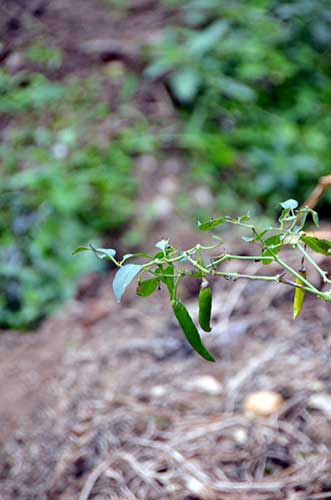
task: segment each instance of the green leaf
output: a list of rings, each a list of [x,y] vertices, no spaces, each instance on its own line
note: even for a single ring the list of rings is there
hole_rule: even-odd
[[[170,297],[171,295],[171,298],[174,290],[174,274],[175,270],[173,265],[170,265],[165,268],[161,265],[156,271],[157,274],[160,275],[160,280],[167,286],[169,293]]]
[[[91,249],[99,259],[106,259],[113,260],[116,254],[116,250],[112,249],[99,248],[95,248],[91,243],[90,246]]]
[[[172,69],[172,67],[171,62],[166,60],[167,59],[158,59],[158,60],[149,66],[147,68],[144,72],[144,75],[148,78],[154,79],[158,78],[166,73]]]
[[[278,219],[280,221],[278,222],[283,222],[284,220],[288,215],[290,211],[288,208],[287,209],[283,209]]]
[[[170,294],[172,294],[174,290],[174,276],[175,270],[173,265],[170,265],[164,269],[164,282],[167,286]]]
[[[308,214],[308,211],[306,210],[300,210],[299,213],[300,211],[298,218],[298,223],[293,230],[294,232],[298,232],[302,230],[304,228]]]
[[[285,209],[295,210],[298,206],[298,202],[296,200],[292,199],[289,199],[285,201],[281,203],[280,202],[281,207]]]
[[[127,287],[135,276],[136,276],[143,267],[141,265],[133,264],[127,264],[119,269],[116,274],[113,283],[113,288],[115,296],[117,303],[120,303],[122,297]]]
[[[214,219],[210,219],[209,221],[202,223],[199,220],[197,226],[200,231],[209,231],[219,225],[223,224],[226,220],[226,218],[224,217],[219,217],[221,218]]]
[[[316,227],[319,227],[319,217],[317,212],[313,210],[312,211],[312,218],[314,223]]]
[[[264,257],[273,257],[274,254],[278,254],[282,246],[281,235],[274,235],[264,240],[264,244],[268,247],[263,250],[262,255]],[[273,262],[269,259],[265,259],[267,260],[262,260],[262,263],[266,265],[270,264]]]
[[[238,218],[238,222],[246,222],[250,220],[250,215],[248,214],[244,214],[246,215],[241,216]]]
[[[159,279],[157,278],[153,278],[139,282],[136,293],[140,296],[145,297],[149,296],[153,294],[157,288],[159,283]]]
[[[75,255],[82,252],[87,251],[91,251],[91,248],[89,247],[84,246],[80,246],[76,248],[72,253],[72,255]]]
[[[158,259],[163,259],[165,256],[163,252],[158,252],[153,256],[153,260]]]
[[[166,254],[166,249],[167,249],[169,245],[169,241],[164,239],[163,239],[156,243],[155,247],[160,249],[163,253],[165,256]]]
[[[299,220],[301,225],[301,229],[304,227],[306,220],[308,214],[311,214],[312,219],[315,225],[315,226],[319,227],[319,220],[318,213],[314,210],[308,207],[306,207],[298,211],[300,215],[300,219]]]
[[[139,257],[144,257],[150,259],[154,258],[153,257],[145,253],[133,253],[135,254],[130,253],[128,254],[123,255],[122,260],[121,262],[123,263],[128,260],[132,258]]]
[[[218,84],[221,91],[226,97],[237,100],[241,102],[253,102],[256,98],[256,93],[254,89],[238,80],[233,78],[223,76],[218,78]]]
[[[331,256],[331,242],[323,239],[319,239],[315,237],[306,235],[302,236],[302,241],[310,248],[315,252],[321,254],[328,256]]]
[[[222,20],[213,23],[205,29],[199,32],[195,32],[190,43],[188,47],[188,51],[194,56],[201,56],[213,48],[220,40],[225,35],[229,28],[229,22],[226,20]]]
[[[188,103],[193,101],[198,92],[201,81],[199,74],[192,68],[185,68],[177,71],[171,76],[170,83],[171,87],[176,96],[179,101],[184,103]]]

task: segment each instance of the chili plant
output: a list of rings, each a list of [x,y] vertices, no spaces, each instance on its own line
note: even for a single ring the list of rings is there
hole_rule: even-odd
[[[326,301],[331,301],[331,281],[326,272],[318,265],[311,252],[327,255],[331,255],[331,242],[320,238],[304,230],[308,216],[312,218],[314,225],[319,226],[318,214],[310,208],[298,208],[298,202],[291,199],[281,203],[282,210],[277,223],[260,231],[251,221],[249,215],[238,217],[225,216],[198,223],[198,230],[210,233],[212,240],[210,245],[197,244],[191,248],[184,250],[177,248],[164,239],[156,243],[157,252],[153,255],[145,253],[127,254],[118,260],[115,249],[95,248],[92,244],[77,248],[72,254],[90,250],[100,259],[110,260],[118,269],[113,280],[113,288],[116,300],[119,303],[127,287],[133,279],[137,280],[137,296],[148,297],[162,286],[167,289],[173,312],[190,345],[200,356],[209,361],[216,361],[212,355],[203,344],[198,329],[185,306],[178,295],[178,285],[184,279],[197,279],[201,281],[201,287],[199,295],[199,325],[203,331],[211,331],[210,322],[212,307],[212,292],[207,277],[218,277],[234,281],[241,279],[256,280],[274,283],[282,283],[295,289],[293,308],[293,320],[298,317],[302,309],[306,292]],[[214,231],[222,224],[231,224],[246,229],[248,234],[242,237],[247,244],[253,244],[259,248],[254,255],[241,255],[233,254],[224,248],[223,241]],[[231,272],[224,268],[224,264],[229,261],[247,261],[260,262],[262,267],[276,262],[280,270],[275,274],[246,274],[239,272]],[[280,251],[289,246],[300,254],[300,266],[296,269],[284,259]],[[322,288],[317,288],[308,277],[304,263],[309,263],[321,276],[323,284]],[[329,285],[329,289],[324,289],[324,285]]]

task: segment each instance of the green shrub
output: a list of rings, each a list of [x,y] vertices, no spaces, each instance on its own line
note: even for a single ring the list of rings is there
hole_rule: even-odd
[[[177,140],[188,156],[196,182],[207,182],[216,194],[230,188],[236,194],[234,207],[238,199],[272,209],[285,197],[294,195],[303,200],[315,179],[330,171],[331,121],[328,104],[331,96],[330,60],[331,50],[331,6],[328,0],[300,0],[289,2],[270,0],[193,0],[184,3],[177,0],[170,3],[181,7],[181,25],[167,30],[163,42],[151,50],[153,61],[146,73],[151,77],[165,79],[179,109],[183,122],[183,133]]]
[[[72,253],[93,252],[100,260],[109,260],[118,268],[113,280],[113,290],[116,302],[120,303],[123,295],[132,281],[137,281],[136,294],[141,297],[149,297],[162,287],[167,290],[173,313],[189,344],[204,359],[212,362],[216,360],[204,344],[200,332],[211,332],[213,293],[208,279],[225,279],[232,282],[241,279],[266,282],[265,284],[283,284],[294,288],[292,315],[294,321],[301,314],[307,293],[326,302],[331,301],[331,281],[326,270],[320,267],[315,258],[314,253],[330,256],[331,241],[325,240],[322,234],[305,232],[307,218],[311,218],[315,226],[319,226],[319,218],[317,212],[310,208],[298,208],[298,202],[292,198],[281,203],[281,213],[276,223],[260,230],[247,214],[239,217],[223,216],[211,219],[197,224],[199,230],[209,234],[211,238],[210,244],[199,243],[188,249],[182,250],[170,244],[168,240],[163,239],[156,243],[157,253],[147,254],[143,252],[118,256],[115,248],[96,248],[92,245],[79,247]],[[245,250],[244,254],[233,254],[225,249],[223,239],[217,234],[218,226],[231,224],[247,232],[242,238],[247,244],[253,245],[253,255]],[[198,299],[198,325],[194,320],[180,298],[180,282],[188,279],[200,280],[200,288]],[[249,271],[233,271],[223,265],[230,261],[235,262],[258,263],[262,272],[250,274]],[[287,247],[296,257],[296,265],[285,260],[282,251]],[[321,282],[317,285],[311,281],[311,270],[319,274]],[[263,274],[263,266],[275,265],[271,273]],[[262,220],[258,220],[259,227]]]
[[[53,310],[58,303],[73,295],[79,275],[97,267],[89,257],[83,263],[71,257],[69,249],[90,238],[95,239],[103,234],[123,228],[133,213],[136,182],[133,176],[133,165],[131,154],[134,148],[128,141],[128,136],[115,138],[105,145],[94,136],[98,124],[109,110],[97,100],[98,89],[94,81],[74,80],[57,84],[38,74],[22,74],[12,77],[2,71],[0,78],[1,110],[8,124],[4,133],[6,139],[0,149],[1,192],[0,197],[0,321],[1,327],[26,328]]]

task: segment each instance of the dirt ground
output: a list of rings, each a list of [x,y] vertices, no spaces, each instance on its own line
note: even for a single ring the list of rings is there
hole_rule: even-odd
[[[0,500],[41,500],[135,499],[144,500],[246,500],[308,500],[331,499],[331,363],[330,308],[309,298],[301,317],[295,323],[291,319],[290,293],[284,285],[266,286],[254,282],[214,283],[214,332],[204,339],[218,360],[215,364],[205,362],[192,353],[171,317],[169,305],[163,291],[151,299],[136,298],[131,288],[121,306],[114,304],[110,274],[103,277],[92,275],[85,279],[75,300],[63,307],[59,313],[42,324],[38,331],[22,335],[5,331],[0,337],[1,364],[0,415]],[[43,31],[47,25],[52,37],[61,36],[68,55],[66,71],[75,70],[78,61],[81,69],[88,60],[100,65],[100,58],[114,57],[119,41],[144,39],[146,32],[158,34],[165,22],[165,13],[152,2],[135,2],[128,20],[113,19],[110,9],[86,0],[79,0],[78,16],[71,24],[73,3],[68,0],[52,0],[38,20]],[[171,194],[182,165],[179,158],[167,159],[167,168],[149,156],[139,160],[148,179],[138,196],[143,202],[148,196],[159,201]],[[281,395],[283,403],[270,417],[254,417],[245,410],[245,397],[257,390],[271,390]],[[178,220],[174,237],[189,245],[195,238],[194,232],[183,228]],[[170,231],[164,214],[151,233],[156,239]],[[103,48],[101,57],[97,48],[95,33],[112,44],[113,53]],[[196,302],[189,297],[192,290],[186,292],[192,314],[197,315]],[[15,36],[10,35],[11,50],[16,50]],[[253,273],[258,270],[253,263],[248,271]],[[326,261],[322,263],[326,269],[331,265]],[[21,9],[24,2],[15,2]],[[112,41],[108,41],[110,27]]]
[[[329,334],[330,312],[313,299],[306,304],[302,319],[291,322],[287,291],[283,285],[267,287],[245,282],[215,285],[214,332],[205,340],[217,357],[217,364],[206,363],[191,352],[170,316],[165,295],[146,301],[129,297],[125,307],[115,305],[108,277],[95,296],[73,301],[56,316],[46,321],[38,332],[22,336],[9,333],[0,337],[2,386],[1,391],[1,467],[0,498],[5,499],[168,499],[309,499],[331,498],[331,427],[330,360],[331,339]],[[245,412],[244,403],[246,396],[257,390],[272,390],[282,395],[284,403],[270,418],[253,417]],[[194,301],[191,305],[192,314],[197,314]]]

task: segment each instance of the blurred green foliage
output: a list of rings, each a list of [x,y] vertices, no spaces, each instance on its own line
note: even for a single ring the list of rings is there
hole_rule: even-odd
[[[143,55],[150,60],[145,77],[164,81],[175,104],[181,124],[180,129],[156,119],[154,134],[132,99],[139,86],[139,79],[119,63],[106,65],[88,78],[63,76],[63,53],[49,41],[40,38],[24,50],[25,67],[11,72],[0,70],[0,105],[2,142],[0,149],[0,327],[27,328],[53,310],[56,304],[73,295],[79,275],[95,267],[94,259],[72,259],[70,250],[83,243],[110,233],[114,236],[121,234],[135,212],[134,199],[137,182],[134,172],[133,155],[156,152],[162,140],[166,151],[174,147],[186,157],[188,167],[185,182],[193,187],[209,188],[215,199],[197,208],[202,219],[217,211],[232,213],[252,208],[259,212],[272,212],[282,199],[293,197],[303,201],[319,176],[330,173],[331,131],[331,5],[329,0],[161,0],[178,25],[166,28],[163,42],[154,41]],[[178,211],[192,215],[192,191],[184,188],[178,198]],[[131,15],[128,2],[117,0],[104,0],[104,4],[116,9],[120,16]],[[141,234],[133,224],[124,241],[138,244]],[[116,104],[113,125],[109,101]],[[106,91],[102,84],[103,77],[111,84]],[[208,199],[208,190],[199,194]]]
[[[54,70],[60,68],[62,64],[62,54],[60,50],[55,47],[51,47],[45,44],[43,40],[38,41],[40,42],[34,44],[28,48],[25,52],[26,59],[31,62],[45,67],[50,70]]]
[[[180,26],[167,29],[162,43],[151,48],[152,63],[146,72],[151,78],[164,78],[177,105],[183,121],[183,132],[176,141],[186,152],[192,168],[190,173],[198,183],[208,184],[220,201],[218,208],[237,208],[238,202],[273,210],[282,199],[293,196],[303,201],[319,176],[330,172],[331,132],[331,5],[329,0],[250,0],[193,0],[189,1],[163,0],[165,5],[179,8]]]
[[[132,153],[135,147],[132,140],[133,130],[124,130],[114,139],[104,144],[95,137],[97,127],[110,112],[106,104],[97,99],[100,89],[95,79],[74,79],[61,83],[52,82],[41,74],[20,72],[13,76],[1,70],[0,75],[0,110],[6,126],[5,139],[0,147],[0,172],[1,176],[0,211],[0,327],[23,328],[31,326],[42,317],[52,311],[58,302],[72,296],[79,275],[97,267],[89,257],[82,262],[71,257],[71,250],[77,245],[110,231],[117,231],[127,223],[133,212],[136,181],[133,175]]]

